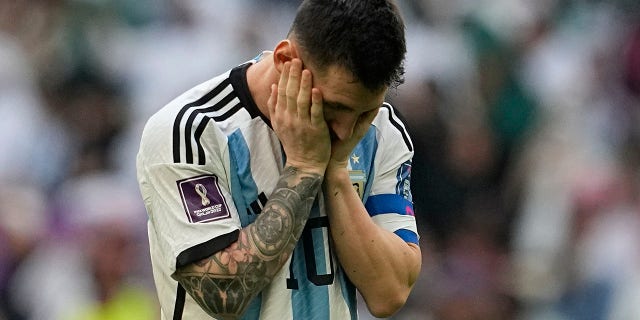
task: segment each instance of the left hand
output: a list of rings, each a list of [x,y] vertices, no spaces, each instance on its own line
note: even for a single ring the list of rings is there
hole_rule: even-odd
[[[376,108],[360,115],[355,125],[351,136],[348,138],[340,140],[340,139],[333,140],[331,146],[331,157],[327,169],[327,171],[334,169],[346,168],[352,151],[368,131],[370,126],[377,114],[380,108]]]

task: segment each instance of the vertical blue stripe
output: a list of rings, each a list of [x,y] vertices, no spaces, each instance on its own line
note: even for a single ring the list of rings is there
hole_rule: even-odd
[[[244,227],[249,223],[249,218],[246,212],[248,207],[248,205],[245,201],[242,195],[242,189],[240,185],[240,180],[238,176],[238,170],[236,162],[233,158],[233,153],[232,155],[230,151],[230,169],[229,176],[232,198],[238,212],[239,217],[241,222],[241,226]]]
[[[378,146],[378,143],[376,135],[377,130],[376,130],[375,126],[371,125],[368,131],[352,152],[351,156],[355,155],[359,158],[357,163],[351,159],[350,160],[352,170],[361,170],[365,172],[366,179],[363,200],[363,204],[367,200],[371,187],[375,171],[374,165],[374,161]]]
[[[260,292],[251,302],[249,306],[241,318],[243,320],[258,320],[260,319],[260,315],[262,299],[262,292]]]
[[[292,290],[291,296],[292,298],[292,307],[293,319],[330,320],[329,307],[329,298],[328,285],[317,286],[308,279],[303,237],[296,245],[292,261],[292,267],[293,273],[298,283],[299,290]],[[325,241],[324,237],[313,236],[313,249],[315,253],[316,265],[325,263],[324,256],[324,245]],[[313,206],[310,216],[311,218],[320,216],[318,201],[316,201]],[[320,256],[318,250],[323,250]],[[322,269],[318,269],[319,274]]]
[[[331,270],[328,270],[329,263],[328,258],[330,257],[326,257],[325,252],[326,245],[328,244],[328,240],[325,244],[326,239],[324,230],[328,231],[328,228],[325,229],[321,228],[316,228],[309,231],[312,233],[313,245],[315,260],[315,266],[317,273],[322,275],[331,273]]]
[[[252,175],[250,160],[250,151],[246,142],[240,130],[235,130],[228,138],[228,143],[230,158],[230,175],[233,200],[236,205],[241,222],[242,228],[255,221],[256,215],[250,215],[246,212],[251,202],[258,198],[258,189]]]
[[[230,177],[231,191],[234,203],[237,208],[242,227],[245,227],[254,221],[257,215],[249,215],[247,211],[250,202],[258,198],[258,191],[257,186],[252,176],[250,161],[250,152],[247,144],[240,130],[237,130],[228,137],[228,142],[230,161]],[[262,291],[252,301],[242,318],[244,320],[255,320],[259,319],[262,301]]]

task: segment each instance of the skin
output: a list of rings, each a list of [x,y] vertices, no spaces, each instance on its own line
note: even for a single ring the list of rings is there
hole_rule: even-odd
[[[405,302],[420,270],[421,254],[418,246],[406,243],[394,234],[382,229],[373,223],[350,181],[347,166],[350,153],[365,134],[383,101],[386,88],[372,92],[353,79],[347,70],[334,66],[323,69],[315,68],[302,57],[294,40],[282,40],[274,51],[248,69],[247,78],[249,89],[261,112],[269,118],[287,156],[287,163],[276,188],[255,222],[241,230],[238,241],[227,248],[199,262],[177,270],[174,276],[205,311],[214,316],[226,319],[236,319],[240,316],[253,298],[268,285],[290,256],[307,220],[315,195],[324,187],[332,238],[338,257],[351,280],[361,293],[374,316],[387,317],[396,312]]]

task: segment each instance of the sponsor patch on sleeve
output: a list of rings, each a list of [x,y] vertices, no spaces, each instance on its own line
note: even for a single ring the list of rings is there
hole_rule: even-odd
[[[228,207],[220,189],[217,177],[213,175],[205,175],[177,181],[178,188],[180,192],[184,208],[188,218],[191,223],[200,223],[218,220],[231,217]]]

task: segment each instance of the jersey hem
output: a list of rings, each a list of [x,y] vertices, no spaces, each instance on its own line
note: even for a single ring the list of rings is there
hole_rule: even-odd
[[[180,268],[208,257],[222,250],[238,240],[239,234],[239,230],[235,230],[231,232],[217,237],[189,248],[181,252],[176,259],[176,269]]]

